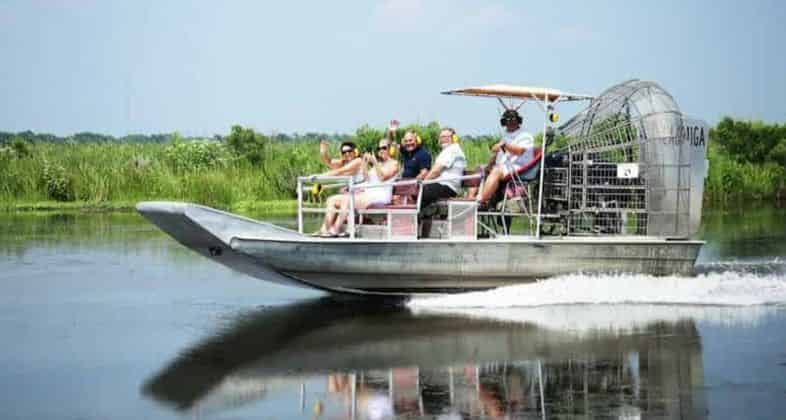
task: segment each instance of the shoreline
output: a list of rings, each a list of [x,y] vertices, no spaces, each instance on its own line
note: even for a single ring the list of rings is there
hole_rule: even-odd
[[[80,212],[87,213],[120,212],[135,212],[135,207],[138,202],[145,201],[187,201],[189,200],[165,199],[150,199],[152,200],[129,201],[107,201],[103,202],[77,201],[66,202],[50,201],[0,203],[0,213],[53,212]],[[297,199],[287,200],[239,201],[228,207],[216,209],[224,211],[242,214],[289,215],[296,213],[297,209]],[[786,209],[786,203],[768,198],[759,200],[730,200],[722,202],[704,202],[703,211],[720,212],[732,212],[741,208],[762,207],[777,209]]]
[[[0,213],[67,212],[99,213],[108,212],[136,212],[135,207],[138,201],[95,202],[83,201],[62,202],[54,201],[42,201],[38,202],[26,202],[0,203]],[[220,210],[237,213],[247,213],[271,215],[286,215],[295,213],[297,209],[297,200],[242,201],[235,203],[228,208],[221,208]],[[149,201],[185,201],[183,200],[172,200],[161,199]]]

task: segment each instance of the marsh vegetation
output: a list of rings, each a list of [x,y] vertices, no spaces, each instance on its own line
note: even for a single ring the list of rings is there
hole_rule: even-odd
[[[228,135],[202,139],[184,138],[178,134],[147,136],[130,136],[120,139],[86,133],[66,138],[30,133],[0,133],[0,206],[7,209],[88,207],[129,208],[138,200],[183,200],[238,211],[289,211],[294,210],[295,176],[325,171],[317,156],[319,139],[331,139],[333,153],[341,140],[354,140],[362,150],[370,150],[384,134],[384,130],[364,125],[351,135],[265,135],[248,128],[234,126]],[[786,199],[786,125],[768,124],[724,118],[711,132],[708,153],[710,168],[705,191],[705,203],[716,206],[727,206],[737,202],[754,200],[770,202]],[[464,137],[461,142],[470,167],[485,163],[489,155],[489,147],[495,140],[494,136]],[[414,129],[421,135],[425,147],[436,153],[439,124],[434,122],[424,125],[410,125],[401,129]]]

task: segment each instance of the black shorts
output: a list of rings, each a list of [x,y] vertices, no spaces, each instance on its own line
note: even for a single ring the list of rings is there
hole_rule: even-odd
[[[457,195],[455,191],[449,187],[439,183],[425,184],[423,188],[420,208],[422,209],[442,198],[451,198]]]

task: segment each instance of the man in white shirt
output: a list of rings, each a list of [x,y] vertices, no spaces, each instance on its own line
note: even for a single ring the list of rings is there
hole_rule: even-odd
[[[530,162],[534,156],[534,137],[521,129],[522,118],[515,109],[507,109],[502,116],[500,122],[506,129],[499,142],[494,145],[491,150],[496,153],[493,167],[486,178],[478,200],[482,205],[488,203],[499,187],[501,181],[510,175],[516,173]]]
[[[457,179],[464,175],[464,171],[466,167],[466,158],[460,146],[454,129],[447,127],[440,130],[439,143],[442,150],[437,157],[432,167],[424,179],[427,180],[437,180],[438,182],[424,185],[421,200],[421,209],[426,207],[441,198],[446,198],[455,197],[459,192],[461,185],[461,180]]]

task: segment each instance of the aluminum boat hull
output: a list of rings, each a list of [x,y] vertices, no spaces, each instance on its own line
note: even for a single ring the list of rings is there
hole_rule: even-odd
[[[379,240],[313,238],[270,224],[256,221],[195,204],[164,202],[145,202],[137,206],[140,213],[184,245],[217,262],[249,275],[276,283],[314,288],[336,293],[392,295],[456,292],[487,289],[529,282],[558,275],[574,273],[638,273],[654,275],[692,275],[702,241],[631,237],[587,238],[563,237],[540,239],[513,236],[504,238],[461,241],[433,239],[383,241]]]

